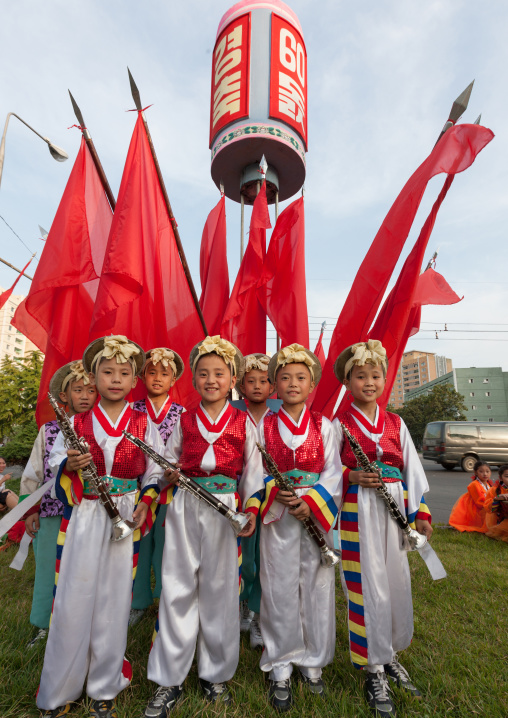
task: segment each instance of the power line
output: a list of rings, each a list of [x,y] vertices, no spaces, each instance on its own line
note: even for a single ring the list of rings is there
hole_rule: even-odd
[[[10,230],[18,239],[28,250],[31,254],[34,254],[32,250],[28,246],[7,222],[4,218],[4,217],[0,215],[0,219],[2,219],[2,220]]]

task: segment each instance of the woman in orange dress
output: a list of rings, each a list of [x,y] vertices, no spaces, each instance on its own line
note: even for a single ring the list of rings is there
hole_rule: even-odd
[[[477,461],[474,467],[474,474],[465,494],[458,499],[453,508],[449,520],[449,524],[461,532],[477,532],[484,533],[488,530],[485,521],[485,502],[487,493],[494,483],[490,479],[491,471],[488,465],[481,461]]]
[[[499,467],[499,479],[495,486],[488,491],[485,503],[485,509],[486,513],[485,518],[487,529],[486,535],[495,539],[504,541],[508,543],[508,463]]]

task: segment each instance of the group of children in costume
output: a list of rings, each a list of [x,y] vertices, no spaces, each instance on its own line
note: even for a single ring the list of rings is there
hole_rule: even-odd
[[[396,657],[411,642],[413,627],[409,569],[401,533],[376,494],[379,475],[361,471],[342,432],[342,421],[385,477],[389,491],[419,532],[431,536],[430,514],[422,497],[429,487],[407,430],[399,417],[381,410],[376,403],[384,389],[387,367],[386,353],[379,342],[358,343],[344,350],[335,363],[335,374],[353,396],[351,407],[332,422],[305,405],[321,376],[319,359],[297,343],[281,349],[271,359],[262,353],[243,357],[236,346],[216,335],[196,344],[188,359],[201,404],[187,411],[170,400],[171,388],[184,370],[183,361],[174,350],[159,347],[145,354],[140,346],[120,335],[95,340],[86,350],[82,361],[65,366],[54,376],[50,392],[67,407],[74,428],[90,447],[86,455],[67,447],[54,421],[42,427],[24,479],[36,485],[55,475],[55,489],[26,520],[28,530],[37,537],[37,571],[45,574],[45,584],[37,578],[31,622],[45,630],[54,606],[36,703],[46,716],[65,716],[86,686],[92,717],[116,718],[115,698],[129,683],[133,672],[125,656],[128,627],[151,602],[150,567],[154,567],[160,607],[146,676],[158,686],[145,711],[146,718],[163,718],[173,710],[184,692],[184,682],[196,653],[198,674],[205,699],[227,704],[232,700],[228,687],[239,661],[239,542],[225,518],[179,486],[180,471],[235,511],[243,511],[249,519],[240,534],[243,556],[242,616],[251,629],[251,645],[264,645],[259,666],[267,677],[269,702],[280,712],[292,707],[292,674],[295,666],[305,689],[320,698],[326,690],[321,670],[333,660],[335,641],[335,573],[320,563],[321,552],[301,522],[310,518],[331,547],[339,510],[342,557],[341,579],[348,602],[350,652],[354,665],[365,670],[368,705],[380,716],[395,716],[390,681],[415,696],[420,695]],[[125,520],[136,523],[133,536],[111,542],[111,522],[84,470],[92,460],[107,482],[112,500]],[[262,444],[294,487],[295,493],[279,490],[264,465],[256,443]],[[178,468],[165,471],[122,434],[125,429]],[[132,406],[125,400],[141,376],[149,397]],[[228,399],[236,385],[249,405],[246,412],[234,407]],[[275,391],[283,404],[277,413],[269,410],[266,401]],[[49,589],[50,562],[56,557],[55,599]]]
[[[498,470],[498,480],[495,484],[491,479],[491,471],[490,466],[482,461],[477,461],[474,467],[474,472],[466,493],[460,497],[455,504],[450,515],[449,524],[460,532],[475,532],[482,533],[491,538],[503,541],[508,543],[508,464],[501,465]]]

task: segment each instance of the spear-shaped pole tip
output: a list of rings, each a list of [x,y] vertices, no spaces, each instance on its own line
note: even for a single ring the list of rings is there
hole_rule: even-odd
[[[268,168],[268,164],[266,160],[264,153],[263,155],[260,162],[259,169],[262,175],[263,179],[266,177],[266,173]]]
[[[323,333],[326,327],[327,322],[325,321],[327,320],[323,321],[322,325],[321,326],[321,333]]]
[[[49,233],[40,225],[38,225],[41,236],[42,239],[45,240],[47,239]]]
[[[476,119],[473,124],[478,125],[480,124],[482,115],[481,116],[481,112],[480,114]]]
[[[474,83],[474,79],[466,88],[456,99],[453,104],[449,119],[455,123],[461,116],[467,108],[470,98]]]
[[[132,96],[138,111],[142,111],[142,106],[139,91],[132,75],[128,67],[128,72],[131,89]]]
[[[85,123],[81,111],[74,98],[70,90],[68,90],[74,112],[80,126],[81,127],[85,127]]]

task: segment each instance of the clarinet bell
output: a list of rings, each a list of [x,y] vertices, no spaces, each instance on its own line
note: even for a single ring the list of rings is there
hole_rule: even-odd
[[[327,547],[326,549],[322,549],[321,552],[320,562],[323,567],[332,568],[339,564],[341,559],[341,552],[331,548]]]
[[[129,536],[133,533],[136,527],[136,523],[135,522],[123,519],[119,516],[112,520],[112,530],[111,541],[116,542],[120,541]]]
[[[236,513],[231,510],[231,516],[227,517],[231,525],[236,536],[247,526],[249,522],[249,518],[247,514],[241,513]]]

